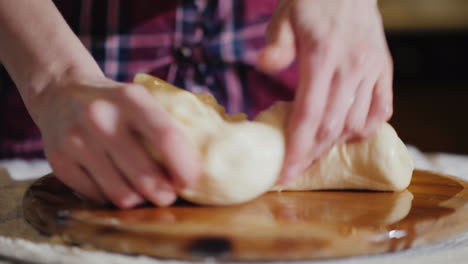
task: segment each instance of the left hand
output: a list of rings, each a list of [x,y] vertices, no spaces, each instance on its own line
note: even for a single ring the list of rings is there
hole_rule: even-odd
[[[260,55],[257,67],[266,72],[276,72],[286,68],[297,58],[299,62],[299,84],[288,126],[286,154],[281,175],[280,183],[285,184],[294,178],[335,144],[356,139],[364,138],[372,134],[382,123],[390,118],[392,113],[392,88],[393,68],[391,56],[386,41],[381,19],[376,0],[280,0],[267,29],[267,45]]]

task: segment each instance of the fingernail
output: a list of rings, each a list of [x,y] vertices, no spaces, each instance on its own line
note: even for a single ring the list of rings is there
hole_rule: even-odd
[[[175,193],[173,192],[161,190],[155,194],[155,198],[157,199],[158,203],[158,205],[163,206],[167,206],[171,205],[175,201],[177,197]]]
[[[130,208],[134,207],[139,204],[143,202],[144,201],[143,198],[138,195],[133,193],[124,198],[122,202],[122,206],[125,208]]]

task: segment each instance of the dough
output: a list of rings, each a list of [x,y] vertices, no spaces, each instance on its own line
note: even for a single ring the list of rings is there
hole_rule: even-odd
[[[269,190],[279,190],[280,188],[274,185],[279,175],[284,155],[284,126],[288,118],[290,105],[284,102],[278,103],[260,114],[255,121],[247,121],[244,115],[228,115],[211,95],[191,93],[173,86],[159,79],[146,74],[138,74],[133,81],[146,87],[154,97],[174,119],[192,143],[194,148],[199,151],[202,161],[203,175],[196,185],[184,190],[179,190],[179,196],[196,203],[208,205],[227,205],[245,202],[253,199]],[[283,190],[349,189],[391,190],[395,191],[404,189],[408,186],[413,169],[413,165],[406,148],[389,124],[385,124],[375,135],[362,142],[336,146]],[[158,161],[157,150],[149,150]]]
[[[269,125],[258,122],[246,121],[245,115],[227,115],[222,108],[211,95],[203,94],[194,94],[175,87],[161,80],[145,74],[138,74],[134,81],[146,87],[169,114],[175,119],[192,143],[194,148],[199,151],[202,159],[203,176],[199,180],[196,185],[189,189],[179,190],[179,195],[185,199],[196,203],[208,205],[224,205],[240,203],[251,200],[267,191],[275,182],[283,161],[284,147],[283,136],[279,130]],[[158,154],[155,150],[150,150],[159,161]]]
[[[309,190],[332,189],[354,189],[388,191],[400,191],[405,189],[409,184],[411,179],[413,168],[413,163],[406,147],[394,130],[389,124],[385,123],[375,134],[365,140],[359,142],[335,145],[329,152],[322,156],[320,160],[309,167],[301,175],[284,187],[274,186],[273,190]],[[288,102],[278,102],[257,116],[256,121],[265,123],[277,128],[284,133],[291,106]]]

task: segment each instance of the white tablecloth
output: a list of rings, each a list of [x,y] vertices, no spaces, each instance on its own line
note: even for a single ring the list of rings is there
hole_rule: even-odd
[[[93,251],[47,243],[45,239],[36,234],[31,234],[31,239],[27,236],[12,237],[7,234],[3,234],[0,227],[0,257],[0,264],[7,263],[96,263],[128,264],[181,263],[187,262],[160,260],[142,256],[129,256],[99,251]],[[343,259],[321,261],[295,262],[296,263],[351,264],[411,264],[468,263],[468,233],[467,233],[442,243],[396,253]],[[410,151],[415,162],[416,168],[431,170],[459,177],[468,181],[468,156],[442,153],[424,154],[410,146]],[[45,161],[11,161],[0,161],[0,167],[7,171],[11,178],[18,180],[31,179],[46,174],[50,169]],[[22,229],[24,233],[35,232],[23,220],[0,223],[14,229]],[[2,204],[0,199],[0,206],[7,206]],[[21,216],[21,211],[16,214]]]

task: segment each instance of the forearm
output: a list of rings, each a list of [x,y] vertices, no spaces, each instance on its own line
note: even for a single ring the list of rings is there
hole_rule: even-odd
[[[34,100],[45,90],[49,83],[56,81],[65,75],[102,74],[97,64],[68,26],[63,18],[51,0],[14,0],[0,0],[0,61],[5,67],[16,84],[27,106],[34,104]]]

